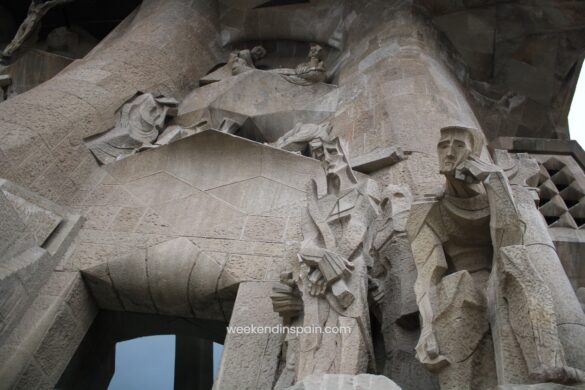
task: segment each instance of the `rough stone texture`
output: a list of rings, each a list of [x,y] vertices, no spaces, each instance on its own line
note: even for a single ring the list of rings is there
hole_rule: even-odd
[[[0,104],[0,175],[17,184],[0,183],[0,388],[89,388],[88,383],[107,386],[114,364],[114,342],[144,335],[174,333],[192,337],[196,327],[208,340],[223,341],[225,325],[281,324],[272,307],[285,313],[282,323],[297,324],[335,320],[354,329],[312,365],[307,344],[280,334],[228,335],[217,389],[288,387],[308,372],[379,372],[406,389],[488,389],[499,384],[584,381],[584,351],[582,198],[585,194],[585,154],[580,148],[559,146],[567,135],[566,116],[581,64],[584,32],[583,5],[572,1],[544,1],[540,3],[435,1],[146,0],[88,54],[42,84]],[[138,91],[174,97],[180,102],[179,115],[161,136],[167,144],[99,168],[83,141],[115,126],[115,112]],[[336,135],[361,172],[355,176],[364,186],[347,193],[336,193],[336,175],[322,176],[318,161],[251,141],[274,142],[299,123]],[[444,126],[468,126],[492,140],[500,136],[541,137],[544,141],[501,140],[505,150],[539,153],[540,168],[525,156],[482,150],[462,158],[443,192],[445,152],[435,148]],[[313,214],[313,223],[330,226],[340,246],[317,240],[316,247],[335,249],[313,259],[303,243],[316,241],[301,212],[307,208],[307,181],[317,177],[316,189],[308,192],[326,211]],[[55,54],[43,55],[48,65],[28,67],[38,52],[29,51],[9,69],[32,81],[47,78],[61,65]],[[375,388],[384,377],[320,377],[311,378],[320,387]],[[341,153],[324,138],[325,151],[308,148],[314,157]],[[289,82],[305,70],[312,74],[310,86]],[[48,50],[63,48],[58,31],[51,34]],[[330,299],[316,297],[310,306],[312,288],[324,288]],[[320,270],[310,281],[301,271],[303,266]],[[446,141],[472,149],[476,147],[453,137]],[[250,57],[258,44],[265,48],[265,56]],[[241,70],[237,65],[231,51],[247,62]],[[88,220],[75,238],[81,221],[81,214]],[[294,364],[299,353],[308,364]],[[349,290],[336,283],[347,278]],[[339,365],[321,369],[327,360]],[[293,317],[303,305],[304,317]],[[298,289],[292,281],[305,281]]]
[[[307,86],[298,85],[288,82],[280,75],[260,70],[251,70],[242,74],[196,89],[184,99],[179,108],[177,123],[184,126],[192,126],[204,120],[208,121],[212,128],[218,128],[225,117],[234,121],[240,126],[239,134],[245,137],[266,142],[274,142],[299,123],[318,123],[326,119],[336,110],[338,93],[336,86],[320,83]],[[262,93],[267,89],[271,91],[270,96]]]
[[[397,390],[402,389],[391,380],[386,377],[367,374],[362,374],[353,376],[349,375],[337,375],[328,374],[324,375],[313,375],[308,377],[294,386],[290,387],[289,390],[352,390],[356,389],[371,390]]]
[[[34,49],[25,53],[10,65],[8,72],[10,73],[12,80],[12,84],[9,95],[15,95],[20,94],[29,90],[52,78],[74,61],[70,58],[40,50]]]
[[[495,388],[495,390],[566,390],[584,388],[581,386],[568,386],[550,383],[540,383],[542,384],[524,385],[502,385]]]
[[[253,335],[248,329],[248,333],[228,333],[225,343],[218,376],[213,388],[222,389],[239,388],[237,389],[272,389],[274,378],[277,368],[280,350],[284,335],[276,332],[261,332]],[[229,327],[273,327],[282,323],[277,313],[273,312],[269,297],[272,286],[272,282],[246,282],[240,284],[234,310],[229,323]]]

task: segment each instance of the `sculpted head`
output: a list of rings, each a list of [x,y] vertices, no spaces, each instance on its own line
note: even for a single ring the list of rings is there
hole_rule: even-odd
[[[460,164],[471,156],[473,156],[479,159],[484,145],[483,135],[476,129],[457,126],[451,126],[440,129],[441,135],[437,147],[440,169],[440,173],[447,176],[454,176],[456,169]]]
[[[323,53],[323,49],[320,45],[315,43],[311,43],[309,52],[308,57],[309,58],[316,58],[320,60],[322,60]]]
[[[331,140],[324,140],[320,138],[316,138],[310,142],[311,155],[322,162],[323,168],[327,177],[328,191],[331,185],[341,187],[357,183],[357,180],[354,175],[345,152],[341,141],[338,136]]]
[[[261,46],[256,46],[250,51],[253,60],[256,61],[257,61],[265,57],[266,53],[266,50]]]

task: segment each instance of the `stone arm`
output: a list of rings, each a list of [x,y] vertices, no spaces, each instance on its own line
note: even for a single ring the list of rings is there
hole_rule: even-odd
[[[416,355],[418,360],[426,366],[429,370],[434,371],[438,370],[448,364],[447,360],[440,352],[440,347],[437,342],[433,327],[434,313],[431,297],[447,268],[447,265],[441,241],[429,226],[424,224],[416,237],[412,242],[412,247],[414,259],[418,275],[414,286],[421,319],[421,335],[418,343],[416,347]]]
[[[462,163],[457,172],[456,177],[467,182],[483,182],[487,193],[490,210],[490,225],[494,250],[498,252],[500,248],[512,245],[523,245],[523,238],[525,230],[525,226],[520,217],[507,176],[500,167],[482,161],[472,157]]]

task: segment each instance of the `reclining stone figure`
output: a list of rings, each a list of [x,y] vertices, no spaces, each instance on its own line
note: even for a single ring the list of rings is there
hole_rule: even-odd
[[[139,93],[121,107],[115,127],[104,134],[92,137],[87,140],[88,147],[99,162],[105,164],[128,156],[145,149],[156,147],[155,143],[163,131],[169,118],[176,116],[178,103],[175,99],[162,96],[155,96],[150,93]]]
[[[230,55],[228,62],[228,65],[231,70],[232,75],[238,75],[247,71],[251,69],[256,69],[255,62],[263,58],[266,54],[266,50],[261,46],[255,46],[252,50],[246,49],[237,51],[233,51]]]
[[[323,60],[323,49],[319,44],[311,43],[308,55],[308,61],[300,64],[294,69],[277,69],[273,71],[281,74],[289,82],[300,85],[309,85],[321,82],[325,82],[327,78],[327,74]]]
[[[275,147],[295,153],[299,153],[308,152],[310,142],[317,139],[328,140],[332,129],[330,122],[326,122],[321,124],[301,123],[297,123],[294,128],[289,131],[277,140],[269,145]]]

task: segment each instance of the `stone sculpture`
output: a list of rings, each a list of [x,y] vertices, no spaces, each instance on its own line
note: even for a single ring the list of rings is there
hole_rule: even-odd
[[[513,162],[505,170],[489,161],[482,134],[478,130],[455,126],[442,129],[438,149],[440,172],[447,178],[444,196],[439,201],[419,204],[415,214],[425,216],[410,227],[413,252],[418,273],[415,290],[422,322],[421,335],[416,350],[418,359],[430,370],[436,373],[442,389],[487,389],[501,384],[551,382],[568,383],[584,381],[582,348],[585,319],[569,283],[563,272],[545,225],[534,204],[534,198],[526,187],[530,178],[538,174],[538,166],[531,160],[496,154],[500,164]]]
[[[297,288],[289,281],[276,284],[272,298],[275,310],[285,317],[289,323],[299,309],[297,287],[302,297],[303,316],[295,323],[303,326],[324,327],[344,326],[352,330],[348,333],[328,334],[311,333],[299,335],[293,347],[288,339],[287,368],[284,372],[290,385],[291,370],[296,368],[296,381],[315,373],[336,373],[355,374],[366,372],[373,364],[373,350],[370,329],[368,301],[368,267],[372,267],[368,244],[369,227],[378,215],[378,206],[380,191],[377,183],[372,180],[358,181],[352,171],[338,137],[330,141],[314,140],[311,145],[311,154],[323,162],[327,183],[327,194],[319,198],[316,180],[311,180],[307,186],[307,204],[302,225],[303,240],[298,257],[300,269],[295,281]],[[290,358],[297,360],[291,365]]]
[[[238,75],[252,69],[256,69],[255,62],[265,57],[267,51],[261,46],[255,46],[252,50],[246,49],[232,52],[228,61],[228,66],[231,70],[232,75]]]
[[[279,73],[289,82],[300,85],[310,85],[316,83],[325,82],[327,78],[327,74],[323,60],[323,49],[319,44],[311,43],[308,55],[308,61],[300,64],[293,70],[281,69],[276,71]]]
[[[309,145],[311,141],[319,139],[324,140],[329,140],[332,127],[331,122],[326,122],[321,124],[301,123],[297,123],[294,128],[289,131],[277,140],[269,145],[285,150],[297,153],[308,153]]]
[[[0,59],[3,63],[8,63],[14,54],[34,32],[41,20],[51,8],[71,2],[75,0],[32,0],[26,17],[19,27],[12,41],[6,46],[1,54]]]
[[[327,194],[319,199],[316,181],[311,181],[307,188],[307,207],[302,226],[303,238],[299,258],[301,265],[299,287],[303,294],[304,312],[304,326],[346,326],[352,329],[351,333],[332,335],[308,334],[300,336],[299,366],[297,378],[301,379],[310,374],[322,372],[355,374],[365,372],[372,363],[373,350],[369,323],[367,266],[369,265],[368,248],[363,247],[370,225],[377,215],[376,200],[379,196],[379,187],[372,179],[359,183],[353,173],[340,141],[337,137],[331,141],[311,145],[313,155],[323,162],[327,183]]]
[[[178,103],[175,99],[161,96],[157,97],[150,93],[138,93],[136,96],[123,105],[119,113],[116,126],[106,133],[87,140],[88,147],[99,162],[105,164],[128,156],[145,149],[156,147],[155,143],[164,129],[169,118],[176,116]]]

